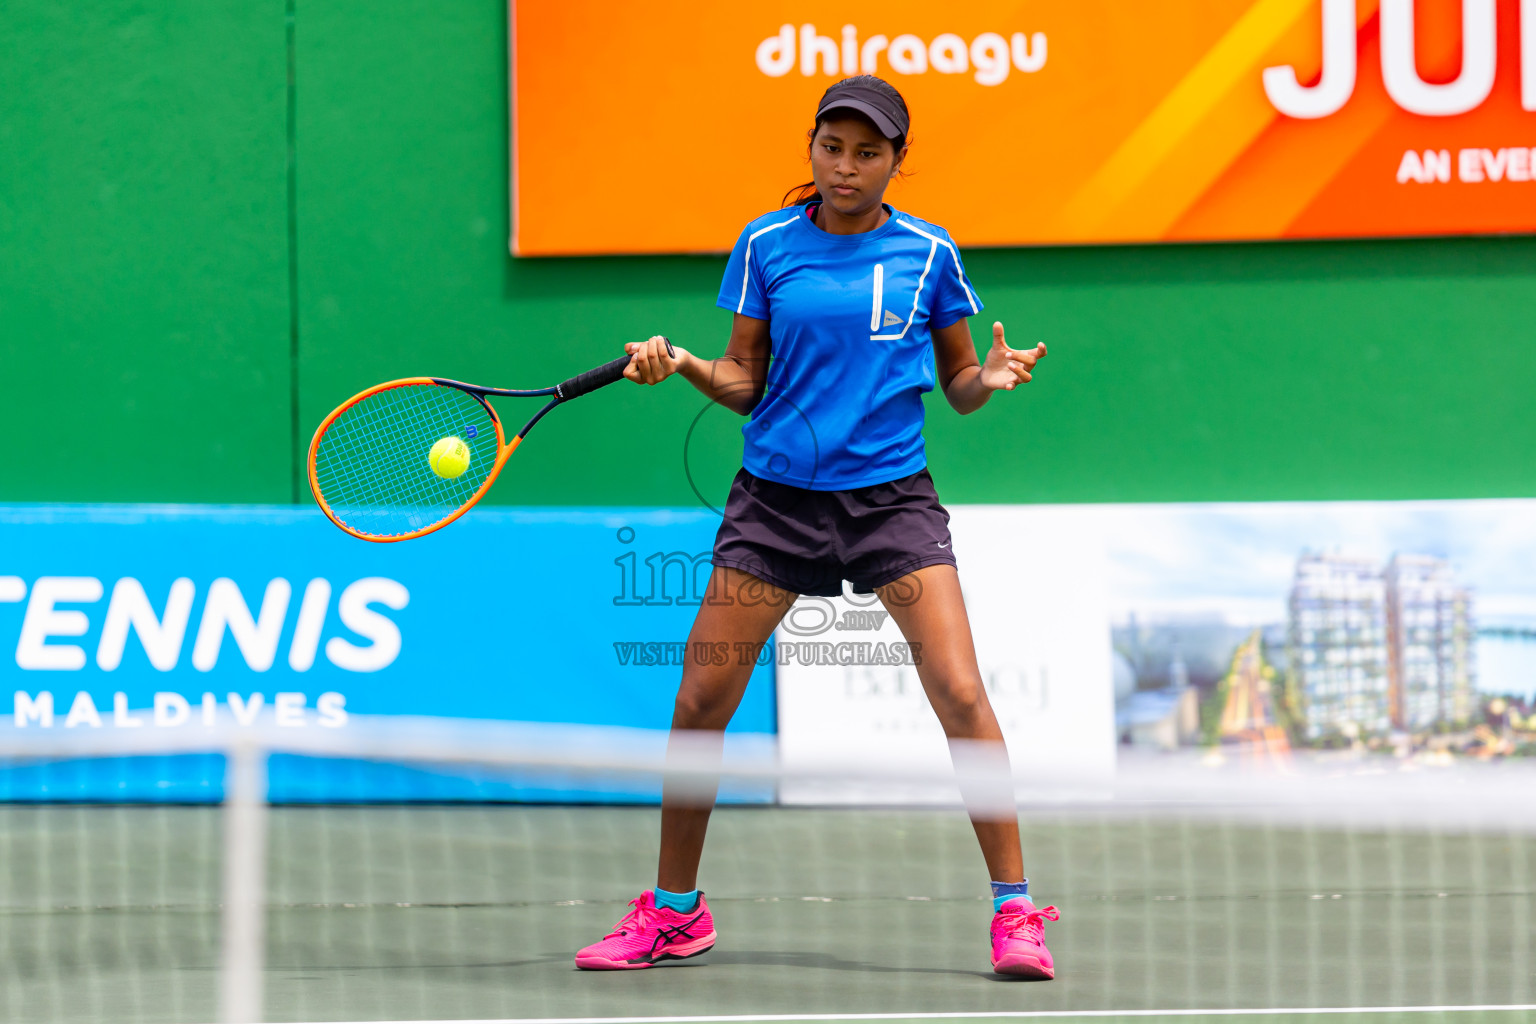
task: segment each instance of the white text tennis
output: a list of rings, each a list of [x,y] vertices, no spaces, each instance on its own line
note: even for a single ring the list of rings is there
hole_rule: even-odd
[[[177,578],[154,603],[138,579],[125,576],[114,583],[96,633],[92,619],[107,591],[101,579],[85,576],[42,576],[29,583],[15,576],[0,576],[0,604],[27,602],[15,650],[16,667],[29,671],[78,671],[87,667],[87,647],[67,641],[94,635],[94,663],[99,670],[112,673],[122,665],[130,634],[135,635],[150,665],[161,673],[173,671],[180,662],[197,595],[205,593],[189,659],[194,670],[207,673],[219,665],[228,633],[248,669],[264,673],[274,665],[283,637],[288,636],[287,664],[294,672],[306,672],[314,665],[327,629],[333,587],[323,578],[308,580],[294,616],[289,615],[294,588],[286,578],[267,581],[255,613],[235,581],[222,577],[212,580],[204,591],[189,578]],[[346,635],[333,635],[322,645],[327,662],[347,672],[374,672],[390,666],[399,656],[403,640],[398,625],[373,606],[399,611],[407,606],[410,594],[399,581],[371,576],[345,586],[334,605],[343,630],[367,643],[358,644]]]

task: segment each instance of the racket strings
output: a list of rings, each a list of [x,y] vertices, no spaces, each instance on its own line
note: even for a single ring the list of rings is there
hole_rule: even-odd
[[[467,392],[437,384],[403,384],[368,396],[345,410],[327,427],[316,448],[314,463],[318,496],[343,525],[377,536],[402,536],[437,524],[467,503],[489,476],[497,456],[495,424],[485,407]],[[459,476],[448,480],[434,473],[429,463],[429,451],[438,440],[452,435],[462,438],[471,450],[470,466]]]

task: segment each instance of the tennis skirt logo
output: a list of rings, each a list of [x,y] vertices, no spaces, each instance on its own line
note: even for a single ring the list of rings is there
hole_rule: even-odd
[[[801,76],[820,74],[833,77],[892,72],[902,75],[922,75],[930,70],[942,74],[972,74],[977,83],[991,87],[1005,82],[1014,68],[1024,73],[1038,72],[1046,65],[1048,40],[1044,32],[1013,32],[1009,38],[994,32],[983,32],[969,41],[954,33],[942,33],[927,41],[916,35],[900,34],[892,38],[880,33],[861,39],[855,25],[843,25],[840,40],[818,34],[814,24],[782,25],[778,33],[762,40],[755,50],[756,67],[768,77],[782,77],[798,66]]]

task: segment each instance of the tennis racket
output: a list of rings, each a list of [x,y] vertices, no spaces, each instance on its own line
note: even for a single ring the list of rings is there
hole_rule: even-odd
[[[631,358],[629,354],[550,387],[528,390],[489,388],[436,377],[407,378],[379,384],[352,397],[327,416],[315,433],[308,453],[308,474],[313,495],[325,515],[346,533],[371,542],[395,542],[426,536],[459,518],[487,493],[509,458],[536,423],[556,407],[621,380]],[[511,439],[507,438],[500,418],[488,398],[550,398]],[[435,444],[459,439],[468,450],[468,466],[452,477],[441,476],[430,460]]]

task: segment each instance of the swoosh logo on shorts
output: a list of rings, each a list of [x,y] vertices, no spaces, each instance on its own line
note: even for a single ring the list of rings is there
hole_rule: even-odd
[[[949,546],[949,542],[937,542],[937,546],[941,548],[946,548]]]

